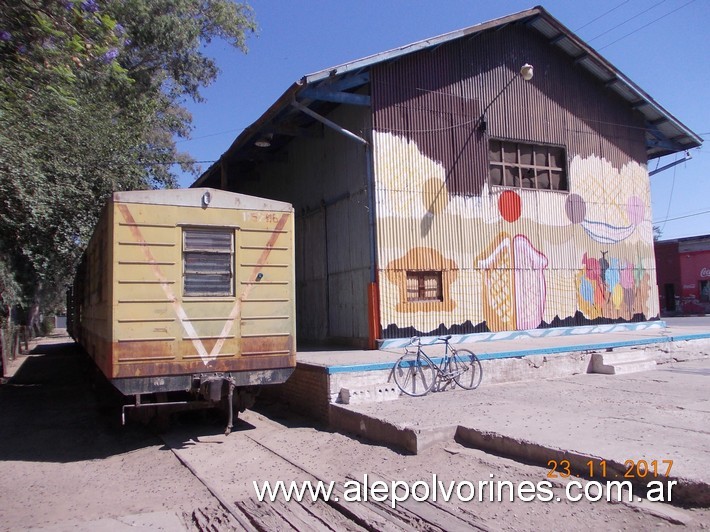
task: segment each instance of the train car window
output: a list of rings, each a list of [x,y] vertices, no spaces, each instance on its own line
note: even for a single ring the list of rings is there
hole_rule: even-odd
[[[234,296],[233,266],[234,260],[233,230],[213,229],[204,229],[185,229],[183,233],[183,260],[184,286],[183,295],[188,296]]]

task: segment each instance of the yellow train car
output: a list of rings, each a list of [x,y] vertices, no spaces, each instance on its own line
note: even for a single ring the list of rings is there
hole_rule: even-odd
[[[240,410],[249,405],[252,387],[285,382],[295,367],[294,215],[291,204],[207,188],[116,192],[105,207],[79,267],[72,291],[70,332],[96,362],[97,367],[122,394],[136,397],[136,407],[141,407],[141,396],[186,390],[206,401],[217,402],[226,397]]]

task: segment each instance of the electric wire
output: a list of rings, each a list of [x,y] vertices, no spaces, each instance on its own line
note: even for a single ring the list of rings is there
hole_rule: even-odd
[[[664,3],[668,0],[661,0],[643,11],[625,20],[592,38],[585,40],[588,42],[594,41],[600,37],[605,35],[616,29],[621,26],[635,19],[658,6],[659,5]]]
[[[186,164],[201,164],[214,163],[219,160],[209,160],[187,161],[142,161],[138,160],[133,164],[140,165],[148,165],[146,166],[155,165],[163,165]]]
[[[677,164],[673,168],[673,173],[672,184],[668,202],[666,212],[665,218],[667,218],[663,221],[663,225],[659,231],[662,233],[665,228],[666,222],[668,221],[668,217],[670,210],[673,197],[674,190],[675,184]],[[677,161],[677,156],[676,159]]]
[[[624,0],[623,2],[619,4],[615,7],[607,11],[588,22],[582,26],[579,27],[574,30],[576,32],[588,26],[619,8],[630,1],[631,0]]]
[[[658,221],[652,223],[656,224],[663,223],[665,228],[665,222],[671,221],[688,218],[692,217],[699,216],[706,214],[710,214],[710,210],[704,210],[706,211],[701,211],[678,216]]]
[[[618,42],[635,33],[676,12],[684,8],[696,0],[690,0],[684,4],[679,7],[652,21],[638,28],[607,44],[598,50],[602,50]]]
[[[189,142],[196,140],[201,139],[212,137],[243,130],[244,129],[234,128],[233,129],[225,130],[217,132],[205,134],[200,136],[183,139],[175,141],[176,144],[180,143]]]

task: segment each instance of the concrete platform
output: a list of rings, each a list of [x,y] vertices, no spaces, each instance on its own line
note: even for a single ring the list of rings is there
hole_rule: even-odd
[[[636,330],[618,330],[609,332],[490,340],[456,345],[476,352],[483,362],[483,382],[476,391],[452,389],[417,398],[401,396],[396,400],[342,404],[340,389],[378,389],[376,385],[393,384],[391,370],[404,348],[391,348],[374,351],[299,351],[297,370],[282,391],[282,397],[297,410],[327,422],[332,428],[416,454],[432,445],[453,441],[491,452],[546,466],[550,460],[569,460],[575,472],[583,477],[590,461],[606,460],[608,479],[625,472],[630,461],[658,462],[659,475],[665,473],[663,460],[674,460],[669,479],[678,481],[673,500],[691,505],[710,506],[710,396],[707,392],[710,381],[710,317],[689,322],[677,322]],[[620,360],[649,359],[657,364],[652,371],[614,375],[592,374],[593,356],[618,352]],[[426,346],[427,354],[433,357],[443,354],[443,345]]]
[[[597,468],[593,479],[602,482],[622,476],[632,464],[644,459],[648,464],[657,463],[658,481],[676,480],[678,484],[673,490],[673,502],[695,506],[710,507],[710,396],[707,391],[710,380],[710,356],[698,360],[667,363],[652,371],[623,375],[584,374],[563,379],[541,380],[486,386],[473,391],[454,390],[384,403],[332,406],[331,424],[340,430],[357,434],[369,439],[416,453],[433,444],[455,440],[464,445],[547,467],[550,460],[569,460],[575,473],[590,478],[588,461],[593,461]],[[644,478],[633,468],[635,484],[643,484],[654,478],[651,472]],[[600,477],[599,464],[602,459],[606,461],[606,477]],[[669,477],[665,477],[669,459],[673,461]]]
[[[671,361],[695,358],[699,348],[701,353],[710,353],[710,318],[701,318],[687,324],[669,326],[661,321],[568,329],[475,335],[466,335],[467,343],[457,343],[456,347],[470,349],[482,360],[483,378],[482,386],[493,384],[538,379],[558,378],[593,372],[593,354],[626,352],[633,359],[650,361],[661,364]],[[405,351],[404,346],[375,350],[300,350],[297,354],[297,369],[285,387],[283,397],[293,403],[297,410],[325,421],[329,421],[329,404],[344,403],[342,395],[373,397],[373,402],[390,398],[388,388],[394,384],[391,373],[395,362]],[[424,351],[437,363],[444,352],[444,344],[425,345]],[[436,341],[432,338],[423,341]]]

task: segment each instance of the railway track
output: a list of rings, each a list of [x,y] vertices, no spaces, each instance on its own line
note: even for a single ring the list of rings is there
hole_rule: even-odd
[[[313,502],[309,496],[300,501],[292,499],[287,502],[280,498],[272,502],[261,502],[254,496],[233,500],[195,457],[186,452],[171,439],[164,437],[163,441],[179,460],[212,494],[219,502],[221,509],[205,508],[196,509],[190,517],[196,529],[207,531],[240,530],[253,531],[289,530],[322,532],[329,531],[378,531],[395,532],[417,530],[421,531],[466,530],[492,530],[484,520],[468,511],[454,506],[431,501],[419,502],[411,500],[398,503],[394,509],[388,501],[347,502],[340,487],[346,480],[351,487],[356,479],[346,478],[336,486],[328,499],[318,498]],[[265,453],[273,467],[297,472],[299,482],[305,481],[329,483],[319,472],[307,467],[275,446],[268,444],[242,430],[235,435],[252,443]],[[282,426],[258,414],[249,412],[250,422],[284,429]],[[389,484],[394,480],[384,475],[370,474],[371,482],[379,479]]]

